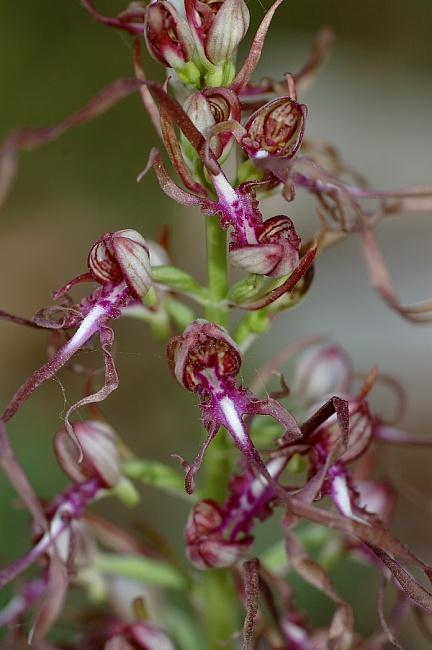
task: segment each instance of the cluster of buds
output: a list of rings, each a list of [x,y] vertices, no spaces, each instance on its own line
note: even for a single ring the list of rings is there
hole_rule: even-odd
[[[245,0],[222,0],[222,2],[203,2],[199,0],[185,0],[184,5],[179,11],[169,0],[157,0],[146,7],[144,33],[149,52],[154,58],[167,67],[174,69],[182,82],[199,88],[203,82],[208,86],[230,85],[234,75],[234,66],[231,60],[247,31],[249,24],[249,12]]]

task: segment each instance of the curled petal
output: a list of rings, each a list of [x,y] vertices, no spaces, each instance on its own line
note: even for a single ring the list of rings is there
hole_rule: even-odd
[[[305,93],[313,83],[317,74],[327,61],[331,53],[334,42],[334,31],[326,27],[318,32],[312,49],[307,59],[301,68],[294,76],[298,93],[301,95]]]
[[[215,427],[209,430],[208,435],[191,466],[179,456],[175,456],[181,463],[185,470],[185,489],[188,494],[192,494],[195,490],[195,477],[199,470],[202,464],[205,453],[217,433],[218,429],[219,428]]]
[[[190,207],[200,207],[204,209],[207,205],[209,209],[211,202],[193,194],[185,191],[175,184],[169,176],[158,149],[153,148],[150,153],[149,159],[146,168],[140,174],[137,180],[141,181],[143,177],[151,166],[155,172],[159,183],[163,192],[178,203]]]
[[[0,319],[21,325],[36,329],[47,329],[44,325],[40,324],[36,321],[17,316],[5,311],[0,310]]]
[[[302,437],[302,433],[295,419],[279,402],[272,398],[265,399],[267,400],[251,401],[247,407],[247,413],[255,415],[264,415],[269,416],[276,420],[283,427],[283,439],[288,443],[296,441]]]
[[[5,422],[12,418],[21,406],[31,395],[37,389],[46,381],[54,376],[103,326],[105,321],[119,314],[114,305],[122,301],[125,288],[125,286],[115,287],[106,297],[102,304],[96,303],[81,322],[77,330],[67,343],[58,350],[54,354],[44,365],[32,373],[29,377],[16,392],[2,414],[1,419]]]
[[[112,27],[126,31],[132,35],[142,35],[144,31],[143,21],[144,19],[144,11],[136,9],[135,12],[124,12],[116,18],[113,18],[102,15],[96,8],[92,0],[80,0],[83,6],[96,21],[104,25]]]
[[[82,407],[91,404],[98,403],[106,399],[118,386],[118,377],[113,358],[111,352],[114,336],[113,330],[106,326],[100,326],[99,331],[100,341],[104,359],[105,372],[104,385],[96,392],[81,399],[70,407],[67,411],[64,419],[66,430],[73,440],[77,442],[80,453],[78,458],[78,462],[82,462],[84,451],[81,446],[75,435],[73,426],[69,420],[72,413]]]
[[[205,145],[205,141],[204,137],[184,110],[167,93],[152,82],[148,82],[148,87],[155,94],[159,104],[160,122],[162,138],[172,164],[187,189],[199,196],[205,197],[207,193],[200,183],[195,181],[189,168],[184,159],[184,154],[175,130],[174,125],[178,126],[194,147],[197,152],[203,156],[202,151]]]
[[[386,303],[403,317],[415,323],[426,323],[432,321],[432,300],[427,300],[416,305],[408,306],[403,306],[400,301],[395,291],[389,274],[379,247],[370,229],[364,226],[360,231],[360,235],[362,244],[362,250],[370,281],[372,285]]]
[[[284,534],[288,558],[296,572],[300,575],[310,584],[314,586],[336,603],[336,610],[329,631],[329,641],[332,647],[344,648],[351,646],[353,635],[353,614],[351,606],[338,595],[332,582],[323,569],[305,553],[298,541],[293,535],[287,527]]]

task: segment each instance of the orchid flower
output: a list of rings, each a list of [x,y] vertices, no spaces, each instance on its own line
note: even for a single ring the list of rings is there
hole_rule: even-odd
[[[300,437],[301,433],[295,420],[277,401],[271,398],[260,400],[247,390],[235,383],[235,376],[239,373],[241,362],[241,355],[235,343],[223,328],[207,321],[200,319],[191,323],[182,336],[173,337],[168,345],[167,352],[169,365],[180,385],[196,394],[200,400],[201,417],[208,436],[192,466],[186,465],[185,485],[187,492],[191,493],[194,489],[194,478],[201,465],[206,450],[221,427],[226,429],[241,452],[250,464],[271,483],[275,483],[265,466],[251,440],[244,420],[245,416],[269,415],[282,425],[287,440],[293,441]]]
[[[72,412],[81,406],[102,400],[117,387],[118,381],[113,359],[110,352],[114,335],[108,324],[112,320],[121,316],[123,309],[137,299],[141,299],[147,294],[152,282],[148,248],[145,241],[139,233],[129,229],[103,235],[94,245],[90,251],[88,261],[89,271],[73,279],[53,295],[55,299],[65,296],[71,287],[80,282],[89,281],[96,282],[101,286],[77,305],[70,306],[68,302],[59,307],[47,308],[36,315],[34,321],[40,326],[57,330],[77,329],[63,346],[40,368],[33,372],[17,391],[3,412],[1,418],[5,423],[12,418],[21,406],[39,386],[52,377],[78,352],[92,339],[94,335],[99,335],[105,366],[105,384],[101,389],[92,395],[84,397],[68,409],[65,418],[65,427],[73,437],[73,430],[68,418]],[[60,312],[64,318],[59,322],[51,319]]]

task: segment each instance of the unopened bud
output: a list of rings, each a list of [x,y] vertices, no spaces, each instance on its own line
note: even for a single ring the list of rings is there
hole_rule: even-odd
[[[216,65],[220,65],[229,60],[246,34],[249,26],[250,17],[248,8],[244,0],[224,0],[221,4],[208,2],[208,6],[210,7],[219,5],[206,39],[205,46],[206,55],[211,62]]]
[[[247,133],[241,144],[251,158],[258,158],[269,155],[281,158],[292,158],[297,152],[301,145],[303,138],[307,113],[306,106],[286,97],[281,97],[267,103],[252,114],[245,126]]]
[[[201,381],[199,375],[209,369],[216,370],[218,376],[234,376],[238,374],[241,364],[241,357],[239,349],[224,328],[202,319],[198,319],[192,322],[186,329],[183,335],[174,337],[169,342],[167,348],[167,356],[170,367],[179,383],[189,390],[194,391]]]
[[[241,116],[241,110],[240,103],[235,93],[227,88],[207,88],[202,91],[198,91],[189,96],[184,104],[183,108],[196,127],[202,134],[206,140],[210,137],[212,128],[219,124],[229,120],[239,121]],[[218,159],[222,157],[225,158],[234,139],[232,133],[228,132],[211,137],[211,150]]]
[[[80,483],[92,478],[98,478],[106,488],[113,488],[119,481],[121,477],[121,471],[115,433],[107,424],[97,421],[91,421],[75,422],[72,426],[76,441],[72,438],[65,429],[60,430],[55,437],[54,443],[57,459],[63,470],[71,480]],[[80,462],[80,450],[77,445],[77,441],[81,449],[83,457]]]
[[[150,54],[163,65],[180,71],[186,63],[191,61],[194,50],[193,38],[186,21],[168,0],[157,0],[147,5],[145,19],[145,39]]]
[[[95,280],[102,284],[112,283],[116,284],[125,281],[133,296],[137,298],[141,298],[146,295],[152,284],[151,271],[148,246],[145,240],[136,230],[126,229],[111,233],[106,233],[93,245],[88,258],[88,266]]]

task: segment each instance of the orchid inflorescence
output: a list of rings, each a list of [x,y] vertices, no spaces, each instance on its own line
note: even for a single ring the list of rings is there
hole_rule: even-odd
[[[33,566],[35,573],[17,583],[16,593],[0,613],[9,648],[28,642],[36,648],[80,648],[84,650],[160,650],[233,647],[305,650],[381,650],[389,642],[401,648],[396,636],[404,615],[411,610],[424,625],[432,609],[432,592],[409,572],[408,564],[432,580],[432,569],[388,531],[397,493],[388,477],[377,477],[376,461],[384,444],[430,446],[430,441],[397,429],[398,418],[379,415],[367,400],[383,381],[392,387],[400,404],[403,390],[373,369],[359,382],[346,352],[337,344],[317,337],[290,343],[258,372],[249,388],[239,378],[243,357],[259,335],[268,331],[279,313],[298,304],[310,289],[318,256],[351,233],[359,234],[370,281],[390,307],[414,323],[432,320],[432,302],[401,306],[372,231],[377,222],[391,215],[429,210],[432,206],[432,186],[388,191],[369,190],[331,145],[307,138],[307,106],[300,101],[330,52],[333,37],[328,29],[321,31],[303,68],[278,80],[252,81],[272,18],[282,0],[277,0],[265,14],[241,68],[236,68],[236,51],[249,27],[249,11],[244,0],[133,2],[115,18],[103,15],[91,0],[81,0],[84,7],[98,23],[126,32],[133,40],[135,78],[116,81],[63,123],[46,129],[22,129],[11,134],[0,148],[0,197],[4,198],[13,176],[18,153],[59,137],[64,131],[92,119],[137,90],[180,182],[174,180],[159,149],[152,149],[139,181],[152,169],[163,192],[179,204],[202,211],[206,224],[209,286],[204,287],[187,272],[172,265],[167,248],[129,228],[103,234],[89,251],[86,270],[52,295],[57,304],[40,309],[31,320],[0,311],[3,320],[52,332],[48,360],[25,380],[6,405],[0,418],[0,464],[32,518],[30,549],[0,572],[0,588],[10,583]],[[113,351],[115,319],[136,316],[148,323],[157,339],[167,341],[167,363],[179,385],[196,396],[206,438],[192,464],[176,453],[172,466],[134,456],[97,407],[119,384]],[[86,378],[84,394],[64,415],[64,425],[54,438],[55,458],[72,484],[46,504],[35,493],[7,438],[6,426],[35,390],[66,367]],[[177,561],[167,543],[145,543],[90,510],[92,503],[114,496],[130,506],[139,501],[138,481],[188,499],[190,510],[183,535],[189,570]],[[327,571],[345,557],[372,566],[395,591],[393,611],[385,618],[380,595],[381,628],[364,638],[355,630],[353,609],[334,587]],[[291,218],[285,214],[264,218],[259,202],[277,193],[290,204],[301,189],[316,197],[319,229],[313,239],[302,241]],[[316,629],[297,605],[288,578],[292,570],[334,602],[334,613],[327,626]],[[83,590],[95,613],[78,616],[73,636],[51,641],[72,584]],[[104,365],[102,386],[93,389],[94,371],[77,364],[76,356],[99,339]],[[256,558],[256,530],[275,512],[280,522],[280,539]],[[146,80],[142,60],[142,43],[167,72],[164,84]],[[69,294],[78,283],[96,285],[77,303]],[[228,286],[227,263],[236,268],[240,279]],[[281,379],[281,390],[271,392],[270,382],[275,372]],[[236,308],[242,314],[233,328],[229,318]],[[290,359],[293,371],[287,379],[282,372]],[[171,598],[172,590],[181,590],[183,599]]]

